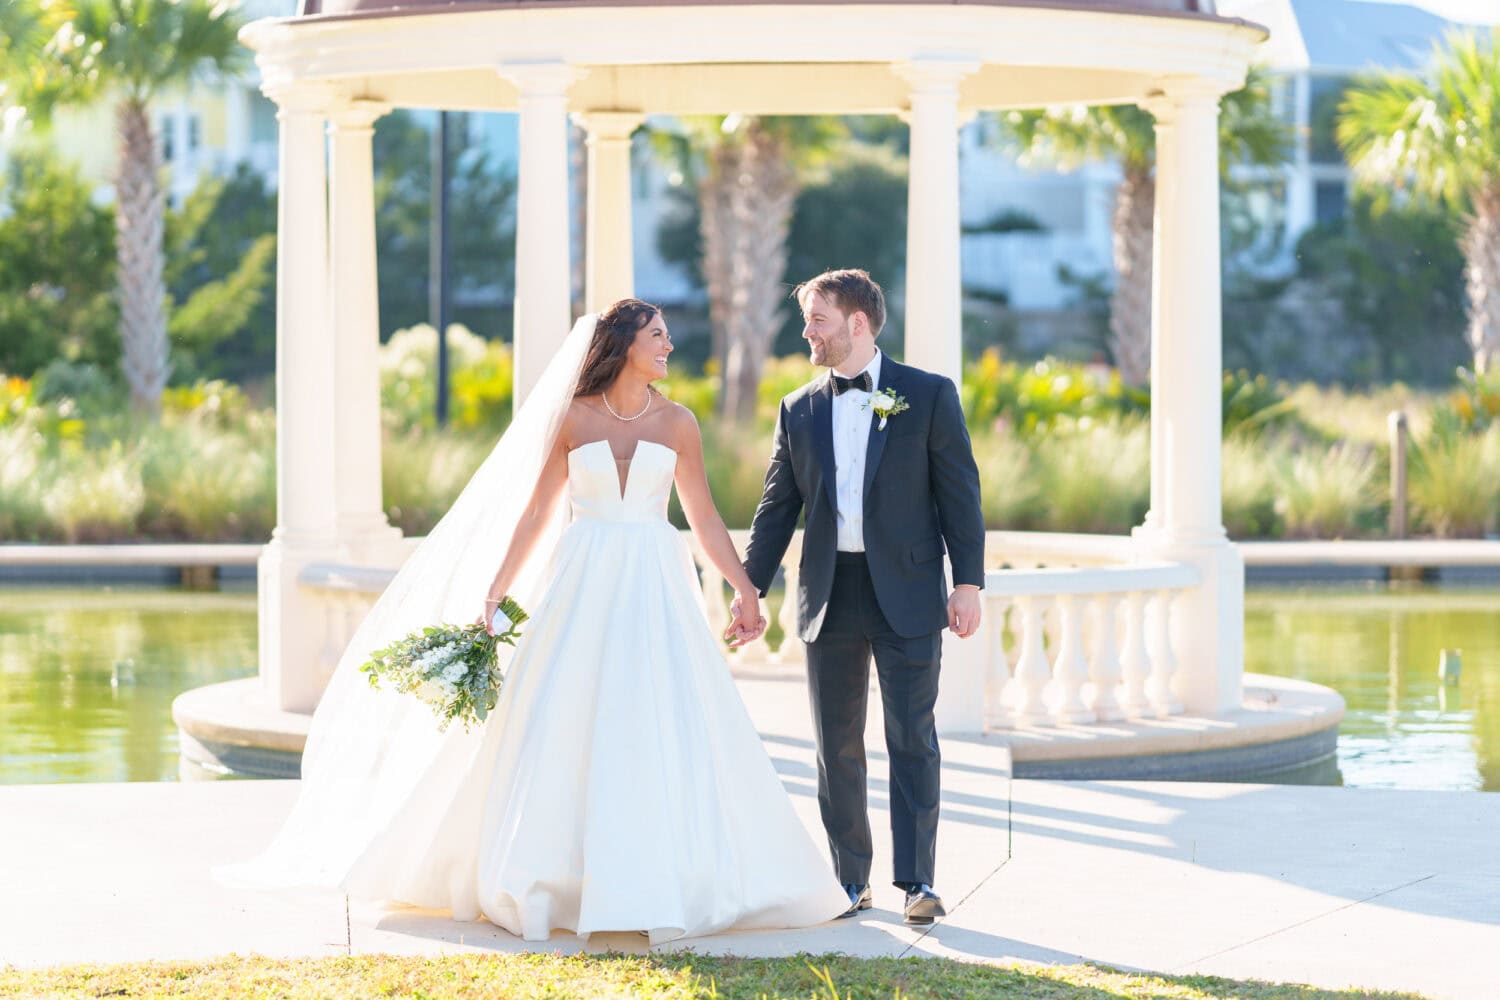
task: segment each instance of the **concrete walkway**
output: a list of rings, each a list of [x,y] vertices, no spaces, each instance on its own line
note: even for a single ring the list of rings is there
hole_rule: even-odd
[[[730,935],[679,944],[702,951],[762,955],[833,951],[870,955],[937,955],[976,961],[1096,962],[1136,969],[1420,991],[1431,996],[1489,998],[1500,995],[1494,964],[1500,939],[1500,795],[1189,783],[1078,783],[1011,780],[1005,748],[989,741],[946,740],[938,887],[949,903],[950,918],[923,932],[899,922],[900,891],[877,882],[875,909],[855,919],[804,930]],[[0,962],[26,966],[259,952],[275,956],[522,950],[524,944],[486,923],[456,924],[442,914],[383,907],[320,891],[265,893],[226,889],[210,881],[210,865],[251,855],[269,838],[296,793],[295,782],[0,787]],[[802,685],[791,681],[742,678],[739,684],[803,821],[819,834],[812,746]],[[889,870],[886,787],[877,726],[871,728],[877,878]],[[608,935],[586,943],[557,934],[547,950],[639,950],[635,935]]]

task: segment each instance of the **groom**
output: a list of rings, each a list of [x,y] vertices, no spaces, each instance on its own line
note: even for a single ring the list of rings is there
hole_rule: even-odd
[[[852,269],[825,272],[796,288],[813,363],[832,371],[782,399],[763,495],[753,520],[744,568],[764,598],[804,511],[805,526],[797,594],[798,632],[805,644],[818,754],[819,802],[836,869],[851,901],[846,917],[873,905],[869,882],[873,850],[866,803],[865,718],[872,653],[880,685],[890,769],[889,794],[894,856],[894,884],[906,891],[905,921],[928,925],[947,911],[932,888],[939,807],[940,756],[934,720],[943,627],[966,639],[979,627],[984,535],[977,471],[956,389],[950,379],[894,362],[875,346],[886,316],[882,291],[866,272]],[[942,558],[946,548],[954,570],[954,589],[948,593]]]

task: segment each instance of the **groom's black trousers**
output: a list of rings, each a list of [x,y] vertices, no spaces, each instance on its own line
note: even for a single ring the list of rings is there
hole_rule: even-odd
[[[890,768],[889,792],[895,883],[933,883],[940,786],[940,757],[933,712],[938,690],[941,632],[906,639],[893,631],[880,609],[864,554],[839,552],[825,619],[816,640],[806,645],[809,683],[818,752],[819,804],[840,883],[868,885],[872,858],[866,787],[865,727],[870,661],[873,652],[880,687]]]

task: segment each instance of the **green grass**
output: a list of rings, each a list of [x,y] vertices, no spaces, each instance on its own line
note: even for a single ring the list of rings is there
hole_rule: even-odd
[[[627,997],[678,1000],[693,998],[806,998],[822,1000],[865,998],[997,998],[1105,1000],[1112,998],[1237,998],[1244,1000],[1389,999],[1417,997],[1408,993],[1324,990],[1301,986],[1201,976],[1166,976],[1118,971],[1098,966],[981,965],[934,958],[864,959],[833,955],[764,959],[717,958],[682,951],[647,955],[467,954],[428,958],[369,956],[291,960],[237,956],[198,962],[160,962],[0,972],[0,996],[88,998],[109,997],[319,998],[324,997],[456,998],[502,997],[509,998]]]

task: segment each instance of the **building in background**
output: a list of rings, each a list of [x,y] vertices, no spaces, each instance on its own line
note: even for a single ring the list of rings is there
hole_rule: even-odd
[[[1278,108],[1296,134],[1291,160],[1281,168],[1238,168],[1233,172],[1247,216],[1254,219],[1258,240],[1242,252],[1240,263],[1270,275],[1293,270],[1296,241],[1312,225],[1342,216],[1350,193],[1349,171],[1333,137],[1334,113],[1345,89],[1361,71],[1420,68],[1445,31],[1456,25],[1416,6],[1372,0],[1217,0],[1218,13],[1266,24],[1273,32],[1263,51],[1274,78]],[[1111,215],[1120,172],[1114,163],[1091,164],[1071,172],[1022,167],[1002,140],[997,119],[986,115],[966,126],[961,139],[962,273],[965,290],[978,299],[1004,303],[1015,315],[1038,317],[1065,312],[1078,304],[1080,284],[1064,275],[1108,283],[1112,274]],[[262,95],[253,64],[243,77],[168,97],[158,104],[156,118],[173,201],[180,201],[206,175],[224,175],[245,162],[274,182],[277,165],[276,106]],[[656,245],[672,176],[637,136],[633,170],[634,253],[637,295],[669,305],[703,305],[704,296],[680,267],[664,261]],[[50,140],[99,183],[101,199],[110,198],[109,178],[115,154],[111,110],[101,107],[60,112]],[[484,149],[500,169],[514,169],[517,144],[514,114],[455,114],[461,146]],[[296,0],[242,0],[247,19],[295,14]],[[581,228],[573,237],[575,260],[582,252]],[[1034,324],[1045,342],[1052,324]],[[574,171],[583,171],[582,148],[574,158]],[[418,113],[420,124],[429,128],[434,116]]]

